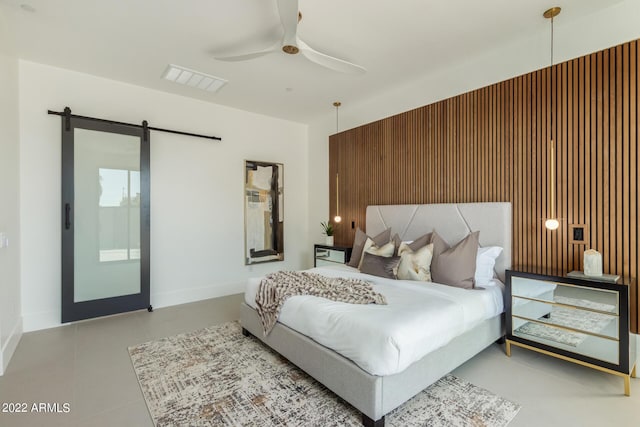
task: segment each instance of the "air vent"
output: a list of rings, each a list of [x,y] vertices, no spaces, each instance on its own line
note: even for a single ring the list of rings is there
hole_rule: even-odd
[[[183,67],[172,64],[169,64],[162,77],[167,80],[199,89],[215,93],[227,83],[227,80],[226,80],[200,72]]]

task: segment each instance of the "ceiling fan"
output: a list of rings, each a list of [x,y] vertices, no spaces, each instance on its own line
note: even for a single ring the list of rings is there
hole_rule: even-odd
[[[366,72],[366,68],[322,53],[312,48],[299,38],[297,34],[298,24],[302,17],[298,9],[298,0],[278,0],[278,7],[280,18],[284,32],[282,39],[272,46],[264,50],[239,55],[214,57],[218,60],[231,62],[248,60],[256,58],[282,50],[283,52],[293,55],[300,53],[307,59],[317,64],[338,72],[356,74],[362,74]]]

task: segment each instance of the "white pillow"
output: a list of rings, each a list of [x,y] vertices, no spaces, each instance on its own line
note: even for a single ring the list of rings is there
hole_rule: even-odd
[[[367,238],[363,249],[363,253],[370,253],[378,256],[389,257],[393,256],[395,250],[395,246],[394,242],[390,242],[380,247],[376,246],[374,242],[371,238]],[[362,262],[364,257],[362,257],[358,266],[358,270],[361,268]]]
[[[433,244],[426,245],[414,252],[406,243],[402,243],[399,248],[398,253],[401,258],[398,267],[397,278],[404,280],[424,281],[431,282],[431,274],[430,269],[433,253]]]
[[[503,247],[479,247],[477,252],[475,277],[475,286],[486,286],[494,278],[495,274],[494,269],[496,260],[503,250]]]

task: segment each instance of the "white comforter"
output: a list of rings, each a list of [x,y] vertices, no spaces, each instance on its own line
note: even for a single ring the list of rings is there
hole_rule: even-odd
[[[312,296],[297,296],[289,298],[283,305],[278,321],[350,359],[366,371],[374,375],[390,375],[400,372],[430,352],[447,344],[450,340],[472,328],[481,321],[495,316],[503,311],[503,285],[496,280],[484,289],[468,290],[438,284],[387,279],[363,274],[350,267],[339,265],[335,267],[321,267],[308,270],[330,277],[349,277],[360,278],[373,283],[373,289],[385,295],[388,305],[359,305],[332,301]],[[245,295],[245,303],[255,308],[255,296],[261,278],[249,279]]]

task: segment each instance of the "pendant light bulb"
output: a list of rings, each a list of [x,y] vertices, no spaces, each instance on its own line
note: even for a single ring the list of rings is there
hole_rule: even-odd
[[[342,219],[341,216],[337,215],[334,218],[334,222],[339,223],[340,223]]]
[[[559,228],[559,221],[556,219],[547,219],[545,222],[545,227],[550,230],[555,230]]]

